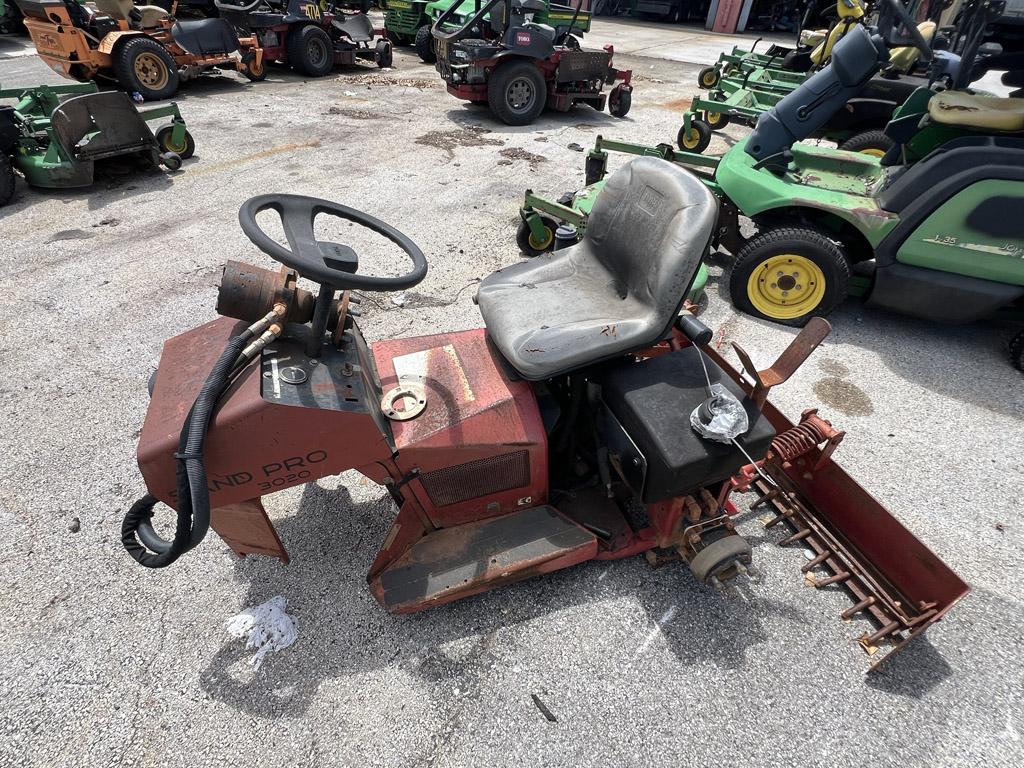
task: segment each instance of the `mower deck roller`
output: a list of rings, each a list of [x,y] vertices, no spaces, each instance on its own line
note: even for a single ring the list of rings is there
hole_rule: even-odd
[[[390,612],[414,612],[591,559],[617,559],[646,553],[651,561],[687,563],[697,582],[718,586],[746,572],[752,549],[737,531],[732,493],[754,490],[761,479],[797,510],[784,518],[813,532],[796,536],[833,552],[819,563],[841,569],[843,583],[879,625],[867,638],[896,645],[944,615],[967,587],[832,463],[835,430],[815,416],[794,427],[766,401],[769,390],[792,376],[830,330],[823,319],[808,325],[772,367],[758,372],[742,348],[735,351],[756,380],[749,384],[708,345],[712,332],[680,309],[718,220],[716,199],[695,177],[660,159],[640,158],[610,178],[580,243],[496,273],[482,281],[478,299],[486,328],[366,344],[353,315],[351,289],[406,290],[424,279],[424,255],[405,235],[369,215],[325,200],[270,194],[248,201],[239,213],[243,229],[257,246],[287,267],[282,274],[241,267],[226,269],[219,308],[242,320],[225,316],[166,342],[138,449],[139,464],[151,494],[132,507],[121,532],[126,548],[142,564],[160,568],[199,543],[207,520],[235,552],[288,558],[259,497],[351,469],[386,487],[399,511],[367,575],[371,591]],[[316,239],[314,218],[333,215],[371,229],[396,244],[414,262],[409,274],[392,279],[359,274],[358,254],[348,246]],[[689,413],[716,412],[730,401],[740,403],[751,425],[721,442],[698,437],[689,426]],[[162,541],[150,524],[156,498],[178,508],[175,541]],[[268,208],[280,213],[288,248],[263,233],[255,217]],[[499,321],[522,304],[531,304],[543,320],[525,328]],[[321,285],[315,298],[295,285],[296,273]],[[611,306],[609,284],[623,296]],[[897,563],[893,546],[912,564]]]

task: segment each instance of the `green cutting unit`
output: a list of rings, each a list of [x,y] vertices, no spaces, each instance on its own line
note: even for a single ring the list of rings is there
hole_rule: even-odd
[[[965,323],[996,316],[1013,321],[1024,320],[1024,221],[1011,213],[1024,210],[1024,101],[969,94],[961,90],[935,91],[920,88],[897,112],[885,131],[895,144],[883,158],[795,142],[811,133],[865,84],[887,55],[881,38],[860,30],[835,47],[839,65],[826,68],[764,115],[753,133],[720,158],[679,151],[668,145],[649,147],[599,139],[585,161],[587,188],[574,197],[593,198],[606,171],[609,152],[657,156],[685,166],[701,178],[719,198],[719,219],[712,246],[728,250],[734,257],[724,278],[734,305],[751,315],[798,327],[827,314],[849,295],[863,296],[867,305],[937,322]],[[542,216],[564,220],[577,207],[574,200],[549,201],[528,192],[521,214],[524,225],[537,240],[544,236]],[[938,65],[954,65],[957,84],[969,76],[981,35],[969,39],[958,68],[954,57],[939,57]],[[978,0],[965,7],[983,32],[986,15],[996,3]],[[1009,346],[1015,366],[1023,367],[1024,333],[1018,333]],[[748,238],[740,228],[740,216],[752,221],[757,232]]]
[[[0,102],[14,102],[0,105],[0,207],[13,198],[15,187],[15,169],[22,174],[29,185],[49,189],[87,187],[93,183],[95,161],[125,155],[138,155],[171,170],[179,170],[183,161],[194,154],[195,143],[175,102],[139,111],[124,92],[100,92],[94,83],[77,84],[0,90]],[[148,124],[158,120],[166,123],[154,134]]]
[[[414,45],[420,58],[426,63],[436,63],[433,38],[430,31],[431,25],[455,4],[456,0],[389,0],[384,24],[389,40],[400,45]],[[591,15],[588,11],[580,10],[574,22],[575,9],[567,5],[547,2],[545,10],[536,15],[535,22],[553,27],[560,36],[568,34],[570,30],[577,34],[589,32],[591,25]],[[457,12],[445,31],[456,29],[475,15],[475,9],[471,8],[464,12]],[[477,31],[477,38],[486,39],[493,37],[489,28],[485,27]],[[484,20],[489,22],[489,14]]]

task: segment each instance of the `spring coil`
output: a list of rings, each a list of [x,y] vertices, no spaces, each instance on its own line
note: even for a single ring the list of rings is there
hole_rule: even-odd
[[[783,462],[790,462],[802,456],[828,439],[823,427],[816,419],[812,421],[805,421],[776,436],[771,443],[771,452]]]

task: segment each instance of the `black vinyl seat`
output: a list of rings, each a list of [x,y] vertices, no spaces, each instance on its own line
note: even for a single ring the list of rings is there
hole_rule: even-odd
[[[490,339],[511,365],[526,379],[541,380],[649,346],[663,338],[672,325],[708,248],[717,219],[717,199],[700,180],[680,167],[660,159],[644,157],[633,160],[608,178],[590,214],[584,238],[576,245],[498,271],[481,281],[477,299]]]
[[[229,54],[238,50],[240,46],[239,40],[231,24],[223,18],[208,18],[210,19],[179,21],[171,27],[172,38],[179,46],[190,54],[199,56]]]

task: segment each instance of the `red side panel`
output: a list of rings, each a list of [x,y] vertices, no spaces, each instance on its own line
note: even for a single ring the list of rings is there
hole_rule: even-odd
[[[533,390],[529,382],[513,380],[489,346],[483,329],[374,343],[373,353],[385,393],[401,382],[422,384],[426,392],[426,410],[412,420],[392,422],[398,465],[409,479],[408,486],[437,528],[495,516],[545,503],[547,490],[546,437]]]
[[[382,433],[368,412],[344,412],[283,405],[263,399],[258,363],[253,363],[240,373],[223,397],[211,424],[204,451],[212,508],[223,507],[391,457],[391,451]],[[174,505],[176,463],[174,458],[183,421],[208,375],[230,338],[248,325],[229,318],[220,318],[165,342],[155,386],[140,438],[137,456],[148,490],[162,501]]]

